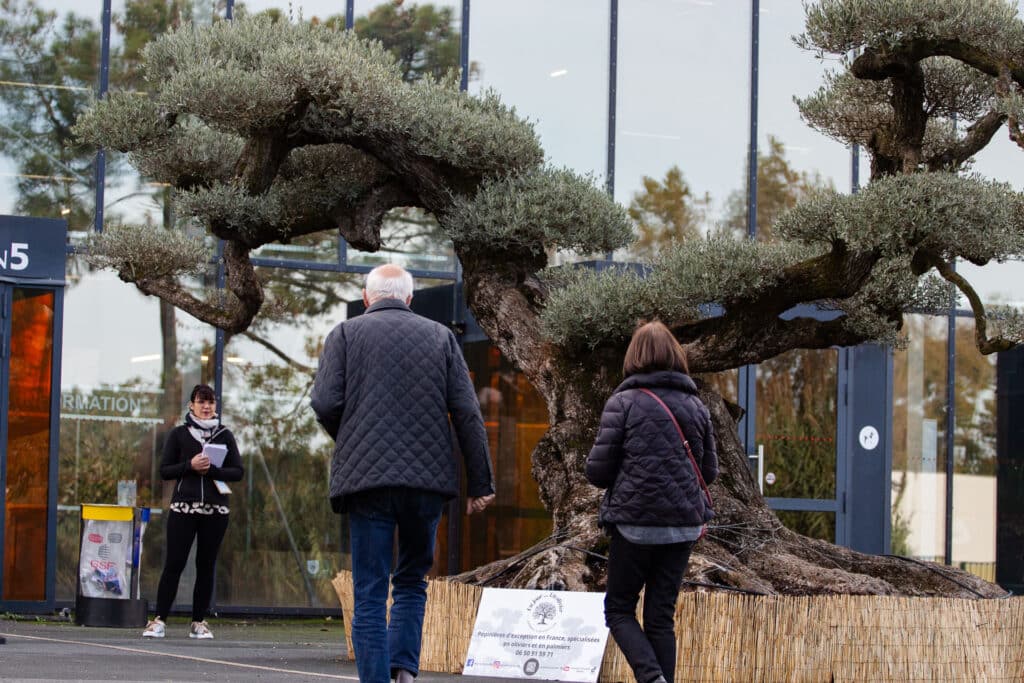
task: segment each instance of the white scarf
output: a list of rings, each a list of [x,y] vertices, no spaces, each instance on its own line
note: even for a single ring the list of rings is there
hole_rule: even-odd
[[[217,416],[209,420],[200,419],[189,411],[186,422],[190,433],[198,442],[205,444],[208,439],[212,437],[219,424]]]

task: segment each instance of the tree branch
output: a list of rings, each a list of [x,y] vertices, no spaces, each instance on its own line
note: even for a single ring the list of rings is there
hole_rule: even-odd
[[[894,49],[866,48],[863,53],[856,58],[851,66],[851,71],[856,77],[871,80],[883,80],[890,77],[904,75],[909,68],[928,57],[941,56],[952,57],[993,77],[999,77],[1001,68],[1007,68],[1012,78],[1019,83],[1024,82],[1024,69],[1004,65],[994,56],[972,45],[956,40],[932,40],[920,39],[906,42]]]
[[[235,241],[226,241],[224,245],[224,261],[226,277],[226,287],[237,299],[241,306],[239,321],[243,323],[237,327],[223,328],[228,332],[237,333],[247,328],[261,308],[264,298],[262,285],[257,276],[249,255],[249,248]]]
[[[391,209],[402,206],[418,206],[417,198],[402,185],[396,182],[388,182],[372,188],[358,199],[350,212],[345,213],[337,212],[334,222],[338,225],[339,233],[354,247],[368,251],[375,251],[381,247],[380,231],[384,217]]]
[[[278,347],[273,344],[264,338],[257,335],[249,330],[242,330],[239,334],[262,346],[270,351],[288,364],[292,368],[311,375],[315,373],[316,368],[305,365],[293,359]]]
[[[969,282],[955,271],[945,260],[934,254],[926,255],[927,260],[939,273],[943,278],[952,283],[966,296],[971,306],[975,321],[975,341],[980,352],[985,355],[1008,350],[1016,346],[1016,342],[999,337],[991,338],[987,337],[987,321],[984,305],[976,292]]]
[[[992,109],[970,126],[964,139],[950,148],[930,157],[926,162],[929,171],[954,170],[986,146],[1001,126],[1008,119],[1007,115]],[[1024,146],[1024,142],[1017,141],[1020,145]]]
[[[132,280],[121,275],[121,280],[134,283],[139,290],[146,294],[156,296],[198,319],[221,329],[228,330],[244,329],[251,319],[246,317],[244,310],[241,306],[218,305],[197,298],[189,292],[178,281],[168,277],[153,279]]]

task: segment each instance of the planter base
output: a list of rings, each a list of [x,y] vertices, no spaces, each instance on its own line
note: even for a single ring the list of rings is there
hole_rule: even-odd
[[[142,628],[146,626],[148,610],[148,601],[144,599],[125,599],[91,598],[79,595],[76,599],[75,606],[75,624],[87,626],[129,628]]]

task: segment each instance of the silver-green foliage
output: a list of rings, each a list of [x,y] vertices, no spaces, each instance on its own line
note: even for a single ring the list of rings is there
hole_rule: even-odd
[[[632,228],[625,210],[594,184],[594,178],[579,175],[567,169],[543,168],[485,181],[472,198],[456,198],[453,211],[440,222],[448,235],[455,242],[472,248],[541,254],[552,248],[576,250],[587,252],[614,250],[632,241]]]
[[[847,71],[837,72],[832,71],[825,74],[824,83],[817,91],[804,98],[794,98],[804,120],[812,127],[844,143],[878,148],[883,154],[895,155],[898,151],[889,138],[895,127],[893,107],[890,102],[892,89],[890,81],[860,80]],[[921,64],[924,75],[924,107],[930,114],[926,126],[923,153],[926,158],[951,146],[958,139],[951,121],[954,117],[961,122],[971,121],[996,106],[995,79],[950,58],[936,57],[923,60]]]
[[[878,256],[866,282],[849,299],[817,300],[811,292],[789,292],[789,297],[844,312],[844,326],[868,339],[897,342],[898,312],[906,309],[931,310],[948,307],[952,299],[950,285],[931,273],[915,275],[911,260],[917,251],[950,263],[959,257],[980,264],[1024,254],[1024,199],[1005,184],[948,173],[924,173],[879,179],[857,194],[845,195],[830,190],[819,192],[782,216],[773,228],[783,242],[766,244],[723,238],[686,242],[666,251],[643,278],[631,271],[593,272],[576,268],[569,276],[548,277],[554,286],[543,316],[544,331],[552,342],[565,348],[593,348],[613,340],[627,339],[638,320],[656,317],[676,324],[699,320],[712,313],[704,304],[740,307],[785,284],[790,269],[840,245],[847,251]],[[1009,330],[1017,319],[1002,312],[996,318]]]
[[[963,176],[943,172],[902,175],[879,179],[857,194],[845,195],[834,192],[823,192],[800,204],[780,218],[775,227],[780,236],[807,243],[829,244],[840,241],[862,250],[877,249],[884,258],[896,258],[921,249],[949,261],[959,256],[979,265],[1024,253],[1024,199],[1008,185],[974,176]]]
[[[146,225],[112,225],[102,233],[95,233],[90,236],[86,259],[97,267],[114,269],[124,277],[130,277],[132,281],[152,280],[183,275],[197,275],[203,272],[213,255],[202,239],[181,231],[162,230]]]
[[[478,97],[459,92],[454,78],[442,83],[427,79],[413,84],[403,82],[393,57],[377,42],[362,39],[352,33],[322,24],[275,22],[265,16],[201,26],[187,25],[163,35],[143,48],[144,76],[153,89],[152,101],[137,101],[122,95],[99,102],[79,124],[79,134],[93,142],[117,148],[134,148],[160,134],[168,116],[189,114],[218,130],[246,137],[283,128],[291,130],[304,127],[329,141],[342,142],[360,136],[398,136],[408,141],[412,153],[445,161],[459,168],[490,170],[535,165],[543,158],[535,131],[491,92]],[[112,122],[131,124],[132,116],[145,123],[144,129],[126,131]]]
[[[546,277],[553,288],[542,316],[544,333],[554,344],[568,349],[587,349],[629,338],[638,321],[656,318],[675,323],[697,321],[715,313],[709,305],[750,299],[778,282],[786,268],[818,253],[822,250],[791,243],[762,243],[723,236],[679,243],[663,251],[658,260],[641,275],[635,270],[619,268],[598,272],[582,268],[571,268],[568,273],[552,272]]]
[[[1024,25],[1018,17],[1016,3],[1003,0],[820,0],[806,7],[806,31],[795,38],[797,44],[806,49],[843,56],[858,48],[884,50],[915,41],[962,41],[987,52],[997,58],[1019,61],[1024,51]]]

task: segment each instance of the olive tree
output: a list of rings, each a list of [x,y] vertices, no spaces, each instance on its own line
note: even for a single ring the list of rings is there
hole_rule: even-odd
[[[180,285],[179,277],[200,268],[210,256],[198,245],[165,232],[130,227],[106,232],[93,244],[95,257],[147,294],[155,295],[230,333],[247,329],[265,302],[249,253],[261,245],[332,227],[358,249],[380,249],[381,218],[396,207],[418,207],[435,216],[462,262],[467,303],[490,339],[520,368],[548,404],[550,427],[533,452],[533,474],[553,521],[553,536],[528,554],[476,569],[458,578],[472,582],[500,575],[510,585],[580,589],[601,585],[603,564],[587,551],[603,547],[595,515],[601,493],[585,481],[583,467],[604,401],[620,379],[622,354],[637,320],[656,316],[667,322],[686,348],[693,373],[710,373],[770,359],[786,351],[898,340],[904,310],[949,305],[953,285],[966,295],[975,313],[978,347],[989,354],[1021,342],[1021,319],[1013,310],[989,310],[953,266],[958,258],[980,265],[1024,252],[1024,199],[1007,186],[959,171],[1005,125],[1016,136],[1024,81],[1024,27],[1008,2],[959,0],[824,0],[808,7],[807,31],[796,39],[804,49],[837,57],[842,67],[798,105],[809,124],[844,142],[862,144],[872,155],[872,182],[856,195],[816,191],[775,222],[772,243],[713,236],[662,250],[642,275],[631,269],[549,268],[547,254],[556,249],[603,253],[628,245],[633,235],[628,215],[587,177],[546,165],[535,129],[489,91],[476,98],[458,90],[453,79],[404,82],[393,58],[378,44],[326,26],[255,19],[179,29],[146,46],[143,67],[153,95],[115,93],[96,103],[75,129],[81,139],[127,152],[142,173],[175,186],[181,210],[222,240],[227,287],[203,297]],[[716,427],[722,474],[713,487],[717,514],[715,533],[699,543],[689,569],[691,578],[764,592],[995,595],[1000,589],[956,570],[872,556],[797,535],[780,524],[757,491],[736,431],[737,410],[706,385],[700,388]],[[827,320],[779,317],[801,303],[838,311]]]

